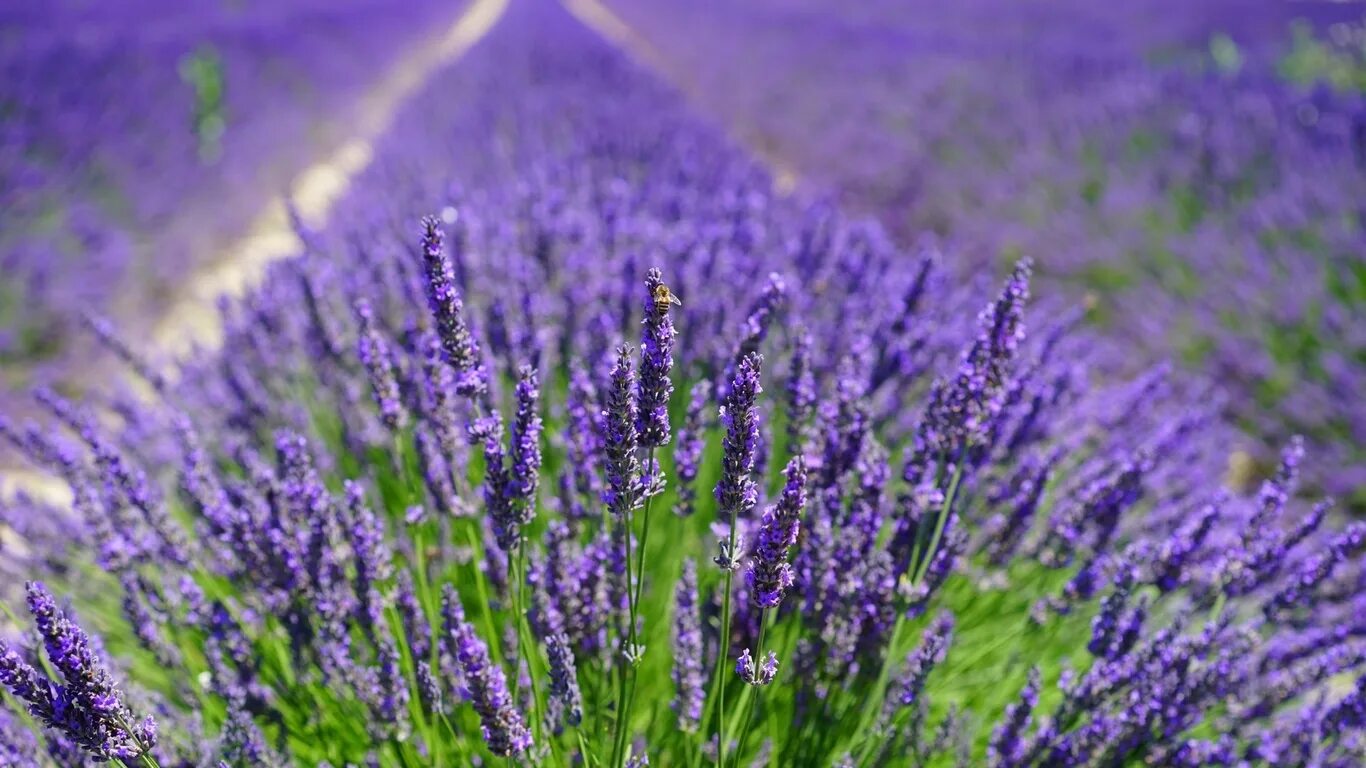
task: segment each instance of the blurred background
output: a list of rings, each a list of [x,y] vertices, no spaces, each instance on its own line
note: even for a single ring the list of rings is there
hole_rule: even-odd
[[[995,270],[1024,253],[1037,259],[1042,292],[1066,293],[1089,308],[1089,319],[1124,341],[1124,364],[1139,369],[1165,357],[1223,385],[1227,414],[1254,439],[1229,462],[1233,480],[1256,478],[1291,433],[1309,438],[1318,487],[1366,507],[1366,221],[1366,10],[1360,3],[1143,0],[1119,4],[1064,0],[867,0],[850,4],[799,0],[600,0],[592,3],[629,27],[639,55],[799,192],[880,219],[908,249],[937,246],[961,274]],[[25,416],[25,392],[44,381],[75,391],[91,386],[93,338],[80,327],[83,314],[107,315],[136,347],[178,300],[195,274],[224,259],[269,203],[290,191],[304,171],[351,138],[366,95],[453,22],[464,6],[457,0],[242,0],[206,2],[56,0],[4,4],[0,24],[0,408]]]

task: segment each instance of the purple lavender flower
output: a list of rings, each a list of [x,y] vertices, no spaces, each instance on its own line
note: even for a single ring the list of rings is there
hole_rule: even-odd
[[[1102,600],[1100,610],[1092,621],[1092,636],[1087,648],[1094,655],[1113,660],[1128,651],[1126,641],[1129,634],[1121,627],[1137,575],[1133,566],[1127,563],[1119,566],[1117,574],[1114,578],[1114,590]]]
[[[504,492],[517,526],[522,527],[530,523],[535,514],[541,459],[540,441],[542,422],[538,412],[540,394],[537,370],[530,366],[523,366],[520,371],[516,392],[517,409],[513,426],[509,468]]]
[[[269,745],[264,734],[253,718],[244,701],[229,700],[227,710],[227,717],[222,730],[218,749],[219,765],[234,768],[245,768],[259,766],[266,768],[278,768],[287,764]]]
[[[460,438],[462,430],[458,424],[455,398],[457,394],[455,378],[452,368],[445,362],[445,352],[440,339],[435,333],[427,331],[419,334],[417,346],[422,368],[422,384],[425,390],[424,408],[427,422],[439,442],[443,453],[448,457],[457,457],[462,442]]]
[[[929,673],[946,658],[954,629],[954,616],[946,610],[937,615],[926,629],[918,647],[907,656],[905,666],[893,683],[886,706],[907,708],[921,699]]]
[[[92,418],[49,389],[38,389],[33,395],[58,419],[75,431],[91,450],[104,477],[107,488],[115,489],[129,505],[140,513],[143,522],[156,539],[155,551],[174,564],[184,565],[189,562],[190,546],[144,472],[101,435]],[[153,547],[147,547],[140,554],[151,554]]]
[[[451,465],[447,462],[445,448],[441,443],[443,438],[432,437],[432,432],[423,425],[414,430],[414,442],[424,487],[436,510],[451,517],[465,517],[471,514],[468,503],[460,497],[453,482]],[[463,464],[467,457],[463,449],[453,457]]]
[[[444,689],[440,678],[428,660],[421,658],[416,662],[415,675],[419,699],[424,711],[438,715],[446,715],[446,709]]]
[[[156,745],[156,725],[150,716],[140,721],[135,719],[88,636],[59,610],[52,596],[40,582],[28,582],[28,606],[53,669],[62,676],[63,684],[59,685],[43,678],[4,643],[0,643],[0,678],[16,697],[25,703],[33,716],[67,736],[95,757],[103,759],[135,759]]]
[[[987,753],[988,767],[993,768],[1013,768],[1020,765],[1024,755],[1023,742],[1024,734],[1029,725],[1032,713],[1037,706],[1041,683],[1039,668],[1036,666],[1031,668],[1026,682],[1020,693],[1020,700],[1006,708],[1003,719],[992,731]]]
[[[582,699],[578,681],[576,665],[568,636],[562,632],[551,634],[546,644],[546,649],[550,667],[550,693],[559,703],[563,710],[565,724],[578,727],[582,720]]]
[[[495,410],[489,415],[477,420],[469,428],[470,441],[482,443],[485,463],[485,475],[482,488],[483,498],[499,549],[509,552],[520,536],[519,514],[513,505],[513,495],[508,491],[512,482],[506,462],[503,441],[503,427],[500,415]]]
[[[373,641],[378,627],[383,626],[385,604],[380,585],[388,580],[392,569],[391,560],[383,526],[365,501],[364,489],[358,483],[348,480],[343,484],[350,518],[349,540],[355,565],[355,592],[357,599],[356,619],[362,629]]]
[[[764,291],[751,307],[742,327],[742,333],[733,358],[739,364],[746,358],[757,354],[776,316],[786,305],[788,298],[788,290],[785,280],[778,273],[770,273]]]
[[[493,754],[504,757],[521,754],[533,746],[532,737],[509,694],[503,670],[491,662],[487,647],[466,619],[458,598],[449,584],[443,593],[444,632],[449,640],[450,652],[458,662],[465,681],[469,699],[480,718],[482,731],[486,743]]]
[[[1357,521],[1351,524],[1305,561],[1289,579],[1287,584],[1269,598],[1263,608],[1268,620],[1280,621],[1300,605],[1311,604],[1314,591],[1324,583],[1343,562],[1358,556],[1366,549],[1366,522]]]
[[[6,708],[0,707],[0,763],[15,768],[38,768],[44,764],[39,761],[39,744],[32,731],[15,720]]]
[[[409,691],[407,681],[401,669],[399,649],[388,633],[384,632],[378,640],[374,688],[369,699],[371,710],[380,731],[390,738],[406,739],[408,733],[408,713]]]
[[[719,416],[726,429],[723,445],[722,475],[714,492],[718,503],[718,518],[732,528],[745,520],[758,501],[758,489],[752,477],[759,428],[756,404],[761,388],[759,378],[762,357],[755,352],[741,359]],[[716,562],[722,569],[731,570],[738,567],[738,552],[729,551],[729,543],[724,543]]]
[[[637,409],[634,372],[631,363],[632,350],[630,344],[621,344],[616,351],[616,362],[611,373],[611,383],[607,392],[604,413],[604,450],[607,481],[603,499],[614,518],[619,521],[628,520],[639,502],[639,485],[640,469],[638,456]]]
[[[865,377],[859,373],[859,364],[853,356],[846,356],[840,361],[835,382],[836,397],[821,404],[819,417],[824,439],[821,454],[818,458],[820,471],[817,476],[817,488],[832,489],[856,464],[872,425],[865,398],[866,386]]]
[[[534,555],[527,564],[526,583],[528,591],[527,619],[534,637],[543,641],[548,641],[550,637],[563,631],[565,624],[558,600],[552,599],[551,584],[552,578],[547,559]]]
[[[779,501],[765,511],[755,547],[746,576],[759,608],[773,608],[778,606],[786,590],[793,583],[794,575],[788,560],[788,550],[796,544],[800,530],[800,519],[806,503],[806,486],[807,476],[804,456],[797,454],[789,463],[785,470],[786,482]]]
[[[683,563],[681,575],[675,590],[675,608],[673,638],[673,660],[672,675],[675,691],[671,707],[678,717],[680,731],[694,734],[700,726],[706,694],[705,689],[704,652],[699,609],[696,564],[692,558],[686,558]]]
[[[32,716],[45,723],[56,723],[54,704],[61,691],[44,676],[40,673],[15,649],[0,639],[0,682],[15,696],[17,700],[25,705]]]
[[[1188,580],[1188,566],[1212,529],[1227,500],[1221,495],[1200,509],[1192,523],[1176,531],[1162,543],[1156,554],[1152,582],[1161,592],[1166,593],[1178,588]]]
[[[676,334],[669,313],[671,303],[678,303],[663,280],[661,270],[652,267],[646,274],[645,282],[647,294],[644,304],[644,315],[639,376],[638,415],[637,429],[640,445],[649,448],[667,444],[671,438],[668,408],[673,389],[670,375],[673,364],[673,345]]]
[[[124,617],[128,622],[134,635],[145,649],[151,652],[160,664],[168,668],[175,668],[181,664],[181,655],[178,649],[163,637],[169,619],[164,611],[153,609],[153,602],[160,599],[145,578],[139,576],[136,571],[129,569],[119,576],[124,593],[122,603]]]
[[[709,381],[702,379],[693,385],[689,402],[675,448],[675,467],[678,477],[677,503],[674,512],[681,517],[691,516],[695,510],[696,492],[696,481],[705,444],[706,430],[706,406],[710,400],[712,388]]]
[[[979,316],[977,336],[964,352],[957,371],[952,379],[936,381],[931,391],[930,402],[918,435],[916,463],[922,466],[926,460],[955,460],[964,450],[979,443],[1000,411],[1014,359],[1024,336],[1022,320],[1023,306],[1028,299],[1032,263],[1026,259],[1019,262],[997,300],[985,308]]]
[[[736,674],[748,684],[756,686],[765,686],[771,683],[775,679],[779,665],[776,653],[772,651],[768,652],[763,662],[756,667],[749,649],[745,647],[737,660],[735,667]]]
[[[818,396],[811,359],[813,341],[812,334],[803,326],[796,330],[788,377],[785,384],[787,411],[786,428],[791,451],[796,452],[800,451],[809,437],[809,424]]]
[[[81,318],[86,327],[98,338],[102,345],[128,366],[158,393],[166,393],[168,386],[166,378],[150,364],[148,360],[128,346],[118,335],[113,325],[108,319],[90,312],[83,312]]]
[[[431,625],[417,598],[412,577],[407,569],[398,569],[395,588],[395,602],[404,627],[404,634],[413,657],[419,659],[429,658],[432,646]]]
[[[464,317],[464,305],[458,294],[451,262],[444,249],[444,237],[439,219],[427,217],[422,220],[422,246],[426,288],[429,307],[436,320],[437,330],[449,362],[457,371],[457,391],[464,396],[482,400],[487,394],[487,373],[479,346]]]
[[[589,375],[580,367],[576,366],[570,372],[569,390],[566,405],[566,435],[569,469],[572,474],[574,488],[581,500],[599,500],[604,495],[599,465],[601,460],[604,435],[604,418],[598,400],[598,394]],[[584,508],[583,515],[588,513]]]
[[[358,344],[358,356],[368,372],[374,400],[380,411],[381,420],[391,433],[396,433],[407,425],[408,415],[403,405],[394,369],[394,358],[388,341],[376,325],[373,309],[367,299],[357,299],[354,306],[360,325]]]

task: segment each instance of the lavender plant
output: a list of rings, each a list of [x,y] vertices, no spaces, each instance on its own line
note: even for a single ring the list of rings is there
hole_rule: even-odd
[[[1309,483],[1366,511],[1366,422],[1353,394],[1366,384],[1361,211],[1366,124],[1361,85],[1362,9],[1337,3],[1264,4],[1252,9],[1235,1],[1140,0],[1100,14],[1087,2],[879,0],[837,6],[800,0],[608,3],[706,107],[779,168],[817,188],[834,188],[845,205],[872,212],[908,242],[930,231],[958,245],[950,267],[969,273],[1032,254],[1046,290],[1086,301],[1091,319],[1140,350],[1143,364],[1167,358],[1215,375],[1230,393],[1224,407],[1250,435],[1240,441],[1236,472],[1249,492],[1274,467],[1277,448],[1295,434],[1309,438],[1327,471],[1310,468]]]
[[[1358,765],[1366,754],[1363,529],[1298,500],[1299,443],[1253,498],[1225,492],[1221,478],[1228,436],[1214,396],[1186,397],[1163,367],[1132,377],[1108,364],[1107,346],[1051,296],[1031,297],[1028,261],[998,280],[955,280],[935,257],[907,258],[875,226],[773,191],[771,178],[647,76],[554,8],[518,3],[488,41],[411,104],[330,226],[250,294],[224,308],[225,345],[186,360],[147,403],[116,398],[77,404],[49,391],[37,400],[65,426],[58,432],[0,420],[0,435],[72,488],[69,506],[24,500],[5,507],[0,567],[30,579],[31,622],[16,615],[0,656],[0,754],[27,768],[113,759],[127,766],[784,765]]]

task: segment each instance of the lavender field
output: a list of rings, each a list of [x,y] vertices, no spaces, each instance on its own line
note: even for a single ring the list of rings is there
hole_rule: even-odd
[[[1366,8],[1354,3],[1134,2],[706,0],[343,0],[58,2],[0,9],[0,766],[49,767],[788,766],[1289,766],[1366,766],[1366,150]]]

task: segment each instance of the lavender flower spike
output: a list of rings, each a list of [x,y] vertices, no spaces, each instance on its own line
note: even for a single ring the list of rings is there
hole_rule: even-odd
[[[711,397],[712,389],[710,382],[702,378],[693,386],[683,423],[675,449],[675,468],[678,478],[677,501],[674,512],[681,517],[688,517],[694,512],[696,497],[695,482],[699,472],[702,455],[705,449],[706,417],[705,409]]]
[[[741,359],[720,412],[721,419],[726,428],[723,444],[722,476],[715,489],[720,520],[733,527],[751,511],[758,502],[758,489],[752,477],[759,431],[756,401],[761,391],[760,378],[761,354],[751,353]],[[717,560],[717,564],[728,571],[737,567],[735,554],[727,543]]]
[[[676,333],[669,314],[671,304],[681,304],[663,281],[661,270],[652,267],[647,273],[645,281],[647,292],[644,309],[644,330],[642,339],[638,407],[638,432],[641,446],[648,448],[668,444],[671,436],[668,408],[673,389],[670,374],[673,364],[672,350]]]
[[[428,304],[436,320],[437,330],[450,363],[458,371],[457,390],[461,395],[482,399],[487,395],[487,371],[483,362],[481,350],[464,317],[464,305],[457,292],[453,268],[449,257],[445,252],[440,221],[432,216],[422,219],[422,246]]]
[[[477,420],[468,428],[470,440],[482,444],[485,463],[485,474],[482,493],[489,517],[500,549],[509,550],[519,539],[520,529],[518,512],[513,509],[509,488],[513,482],[506,464],[503,443],[503,424],[497,410]]]
[[[922,696],[927,678],[934,668],[946,658],[954,628],[954,617],[949,611],[942,611],[927,627],[919,645],[908,657],[906,666],[892,686],[892,694],[886,701],[886,707],[909,707]]]
[[[7,709],[0,707],[0,765],[11,766],[15,768],[37,768],[43,764],[39,759],[39,748],[38,741],[34,734],[9,713]]]
[[[480,717],[483,736],[491,752],[504,757],[521,754],[533,746],[532,737],[510,696],[503,670],[491,662],[486,644],[477,635],[465,617],[457,596],[448,588],[443,595],[443,612],[446,616],[445,631],[450,641],[450,650],[458,662],[465,679],[469,699]]]
[[[407,413],[402,404],[400,390],[395,376],[394,361],[388,340],[376,326],[373,310],[367,299],[356,299],[354,306],[359,323],[358,356],[368,373],[375,402],[379,409],[381,420],[391,433],[396,433],[407,425]]]
[[[787,405],[787,433],[793,452],[802,449],[810,431],[809,422],[818,397],[811,361],[813,340],[811,332],[803,327],[796,331],[794,346],[790,362],[790,370],[785,384]]]
[[[775,652],[770,650],[762,663],[756,667],[749,649],[745,648],[736,662],[735,671],[746,683],[756,686],[765,686],[769,684],[775,679],[779,665],[777,657]]]
[[[637,504],[639,471],[637,421],[637,403],[635,397],[635,376],[630,361],[632,349],[628,343],[617,347],[617,359],[611,373],[611,383],[606,396],[604,419],[604,446],[607,487],[604,492],[604,500],[610,512],[618,519],[629,516]]]
[[[538,413],[540,392],[537,371],[534,367],[527,365],[521,368],[516,391],[517,409],[513,426],[510,460],[510,469],[507,479],[506,492],[519,527],[530,523],[535,513],[541,458],[540,438],[542,429],[542,421]]]
[[[794,577],[788,558],[788,550],[796,544],[800,529],[800,519],[806,503],[806,491],[807,471],[804,457],[799,454],[792,458],[785,470],[786,482],[779,501],[765,511],[747,576],[747,582],[760,609],[778,607],[787,588],[792,585]]]
[[[671,705],[678,718],[680,731],[694,734],[700,726],[705,698],[704,649],[699,608],[696,563],[691,557],[684,560],[681,576],[676,588],[675,603],[672,676],[675,687],[675,696]]]
[[[17,650],[0,639],[0,683],[25,705],[31,715],[37,719],[46,723],[54,722],[54,699],[58,692],[55,687],[30,664],[23,657]]]
[[[565,633],[561,632],[550,635],[546,647],[550,665],[550,691],[563,708],[565,722],[572,726],[577,726],[583,721],[582,698],[577,676],[576,665],[569,638]]]
[[[28,582],[27,602],[52,667],[62,676],[64,686],[39,679],[21,667],[11,674],[11,650],[0,646],[0,670],[14,695],[29,704],[30,712],[51,727],[64,733],[84,749],[100,759],[133,759],[143,754],[156,744],[156,724],[150,717],[137,723],[89,638],[58,609],[52,596],[40,582]],[[43,706],[44,701],[50,702],[50,710]],[[45,686],[46,693],[36,690]]]
[[[1024,757],[1024,732],[1030,723],[1032,711],[1037,707],[1041,684],[1039,668],[1036,666],[1030,670],[1027,681],[1020,694],[1020,700],[1006,708],[1003,720],[992,732],[987,752],[989,768],[1011,768],[1020,764]]]

